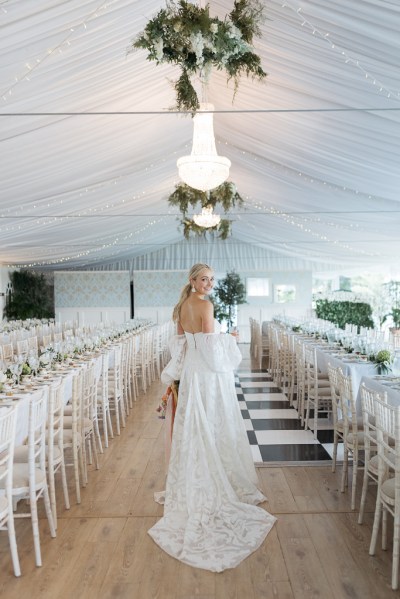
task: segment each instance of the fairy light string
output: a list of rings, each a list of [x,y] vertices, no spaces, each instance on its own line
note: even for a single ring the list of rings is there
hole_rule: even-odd
[[[345,63],[355,67],[362,73],[364,79],[369,83],[376,87],[380,93],[385,93],[388,98],[400,99],[400,91],[395,91],[391,89],[384,83],[371,74],[362,64],[359,58],[352,57],[348,52],[332,41],[332,35],[330,32],[322,30],[312,22],[309,18],[304,16],[303,8],[299,6],[295,7],[290,3],[285,0],[281,5],[283,9],[291,10],[296,17],[301,21],[301,26],[311,31],[313,36],[317,36],[329,45],[331,49],[341,56]]]
[[[372,256],[380,255],[356,248],[331,238],[312,229],[310,225],[315,224],[325,227],[331,227],[337,230],[364,230],[356,223],[338,223],[316,216],[304,216],[291,214],[274,206],[263,203],[249,196],[245,196],[245,210],[254,209],[278,218],[309,236],[361,255]],[[135,237],[135,243],[140,244],[142,240],[141,234],[145,233],[156,224],[166,221],[169,216],[176,216],[175,212],[168,210],[168,216],[148,221],[144,226],[131,230],[130,234],[114,237],[110,241],[108,237],[100,237],[95,240],[101,247],[87,250],[55,260],[26,263],[19,266],[28,267],[50,264],[60,264],[74,260],[114,246],[119,242],[126,241]],[[54,223],[60,223],[72,217],[80,217],[105,213],[117,208],[126,207],[138,200],[142,200],[155,194],[154,189],[146,189],[128,198],[123,198],[119,201],[113,201],[107,200],[100,205],[86,208],[77,212],[72,212],[67,215],[46,217],[34,216],[36,226],[47,226]],[[371,200],[384,199],[354,190],[312,177],[302,172],[270,161],[250,152],[240,151],[254,162],[262,161],[272,170],[283,172],[287,175],[300,177],[309,184],[321,187],[346,194],[357,195],[360,199],[367,198]],[[56,198],[52,201],[47,198],[31,204],[3,210],[0,216],[5,217],[17,216],[19,212],[25,215],[34,213],[47,207],[62,206],[66,204],[63,198]],[[73,191],[81,197],[86,197],[90,194],[111,186],[115,186],[125,178],[121,175],[109,180],[95,183]],[[20,224],[0,226],[0,233],[22,231],[32,227],[32,220],[24,225]],[[144,169],[151,170],[151,163]],[[236,219],[240,220],[240,214],[235,214]],[[217,142],[228,146],[227,142]],[[233,145],[231,150],[238,151]]]
[[[82,28],[86,30],[90,21],[99,16],[99,12],[109,7],[111,3],[111,0],[103,1],[95,9],[91,11],[79,22],[69,27],[69,31],[65,37],[58,43],[50,48],[47,48],[44,54],[39,57],[33,57],[25,63],[25,71],[14,76],[14,82],[6,89],[0,92],[3,100],[6,101],[9,96],[11,96],[16,86],[23,81],[29,81],[32,74],[50,57],[56,53],[60,53],[65,46],[70,46],[75,32]],[[3,5],[0,6],[4,13],[8,13]]]

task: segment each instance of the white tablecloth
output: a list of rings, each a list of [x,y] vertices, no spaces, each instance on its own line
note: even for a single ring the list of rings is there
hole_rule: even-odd
[[[319,369],[324,373],[327,373],[329,363],[335,368],[340,367],[345,375],[347,376],[351,375],[352,383],[352,388],[354,397],[357,397],[358,392],[361,382],[362,377],[367,376],[373,376],[376,372],[375,365],[370,362],[361,362],[351,361],[351,358],[346,358],[346,354],[342,357],[334,356],[330,353],[320,348],[317,348],[317,360]]]
[[[0,395],[0,408],[10,403],[14,404],[16,402],[18,406],[18,410],[15,441],[17,445],[23,444],[28,435],[29,413],[29,402],[41,389],[30,392],[25,389],[19,393],[16,390],[11,397],[9,396]],[[78,372],[80,367],[86,364],[85,359],[87,360],[90,356],[82,356],[81,362],[78,361],[67,369],[58,369],[51,372],[52,379],[56,379],[62,375],[65,382],[64,393],[64,403],[66,404],[72,399],[72,383],[74,374]],[[96,381],[100,379],[102,367],[102,357],[99,353],[95,358],[95,373]],[[48,391],[50,382],[50,379],[43,379],[43,377],[37,377],[42,380],[37,382]],[[110,367],[114,362],[114,347],[107,348],[110,358]]]
[[[361,383],[363,383],[370,389],[377,391],[382,394],[386,392],[387,396],[387,400],[390,405],[396,406],[400,406],[400,389],[395,389],[390,387],[389,384],[385,384],[381,382],[384,379],[377,379],[366,376],[361,377]],[[357,412],[360,413],[362,412],[361,407],[361,389],[359,388],[357,396]]]

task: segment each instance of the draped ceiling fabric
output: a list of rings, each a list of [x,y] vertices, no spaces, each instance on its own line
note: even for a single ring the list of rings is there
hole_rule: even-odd
[[[192,118],[169,111],[175,100],[171,82],[178,77],[178,68],[147,62],[144,50],[126,55],[129,43],[165,3],[160,0],[0,0],[0,147],[1,151],[0,264],[53,269],[90,267],[185,268],[196,259],[226,261],[258,268],[311,268],[315,271],[343,268],[368,268],[396,263],[400,254],[400,3],[396,0],[266,0],[266,19],[255,45],[268,76],[263,84],[242,78],[233,104],[233,86],[220,71],[212,74],[208,95],[217,112],[213,118],[218,152],[232,160],[231,176],[246,204],[232,214],[233,234],[225,243],[213,239],[184,241],[175,210],[166,201],[178,180],[176,159],[191,152]],[[210,12],[223,18],[233,7],[232,0],[210,0]]]

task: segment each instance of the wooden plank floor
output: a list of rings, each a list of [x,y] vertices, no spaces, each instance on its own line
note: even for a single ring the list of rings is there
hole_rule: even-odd
[[[57,538],[51,539],[41,510],[41,538],[43,567],[35,568],[30,520],[17,520],[17,538],[23,576],[19,580],[13,576],[6,532],[0,533],[0,596],[6,599],[112,599],[343,599],[384,599],[399,596],[390,589],[391,545],[386,553],[379,549],[375,558],[368,555],[375,495],[371,488],[364,526],[357,525],[357,514],[350,510],[349,492],[340,493],[340,466],[334,475],[328,466],[300,467],[264,467],[259,469],[261,487],[270,500],[264,507],[277,516],[278,521],[261,548],[235,569],[217,574],[189,567],[163,553],[146,533],[162,513],[162,507],[153,501],[153,491],[164,489],[163,421],[158,419],[155,410],[163,389],[157,381],[147,394],[137,401],[120,436],[111,441],[109,448],[101,458],[101,470],[91,470],[87,488],[82,490],[82,503],[77,506],[71,484],[71,510],[63,510],[62,495],[58,492],[59,516]]]

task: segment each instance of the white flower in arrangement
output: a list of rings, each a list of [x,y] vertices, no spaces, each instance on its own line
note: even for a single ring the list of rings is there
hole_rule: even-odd
[[[207,37],[204,40],[204,47],[209,50],[213,53],[217,52],[217,49],[212,39],[213,38]]]
[[[230,37],[232,39],[238,40],[242,40],[242,35],[240,31],[234,24],[230,23],[228,23],[228,37]]]
[[[203,65],[204,60],[203,56],[204,44],[204,40],[202,35],[200,32],[190,33],[190,41],[192,50],[196,53],[196,61],[199,66]]]
[[[175,32],[179,33],[181,31],[182,27],[182,26],[181,22],[177,21],[176,23],[175,21],[173,28]]]
[[[4,384],[7,380],[7,378],[6,374],[2,371],[0,371],[0,384]]]
[[[163,59],[163,41],[161,38],[157,38],[154,43],[155,55],[156,53],[157,60],[161,62]]]
[[[252,45],[253,37],[261,35],[260,25],[263,21],[265,4],[262,0],[235,0],[232,11],[222,19],[210,15],[210,8],[207,3],[205,7],[199,6],[192,0],[166,0],[166,7],[161,9],[147,24],[144,30],[132,43],[132,49],[141,48],[148,51],[148,60],[155,60],[158,64],[171,63],[179,66],[182,74],[175,85],[177,109],[194,112],[200,107],[196,91],[190,81],[191,76],[201,76],[206,61],[218,69],[226,71],[228,79],[233,79],[236,93],[239,79],[243,74],[261,80],[268,75],[263,71],[260,58]]]

